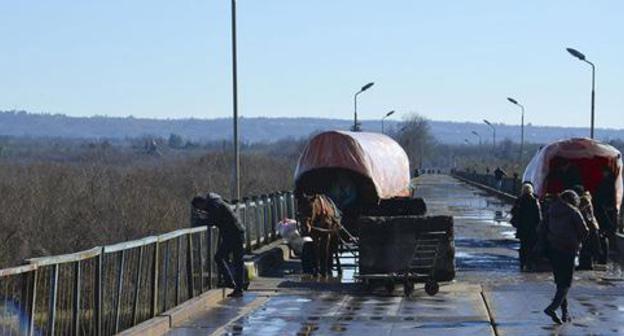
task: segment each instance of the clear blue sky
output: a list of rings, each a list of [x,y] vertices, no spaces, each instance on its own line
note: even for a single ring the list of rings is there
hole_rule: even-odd
[[[398,0],[389,1],[347,0],[239,0],[239,50],[240,111],[244,117],[308,116],[352,118],[353,93],[367,81],[376,81],[375,87],[359,97],[361,118],[377,118],[390,109],[398,110],[397,117],[413,110],[435,120],[479,121],[484,118],[497,122],[519,124],[519,113],[504,97],[514,96],[527,106],[527,123],[584,127],[589,121],[590,67],[566,54],[565,47],[576,47],[597,64],[597,127],[624,128],[624,1],[432,1]],[[0,110],[15,109],[83,116],[97,115],[169,118],[197,117],[202,119],[231,116],[230,20],[229,0],[204,0],[188,1],[138,0],[79,1],[71,0],[37,1],[0,0]]]

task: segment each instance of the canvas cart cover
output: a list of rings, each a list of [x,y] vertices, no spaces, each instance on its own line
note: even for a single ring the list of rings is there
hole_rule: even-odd
[[[389,137],[378,133],[335,131],[328,131],[320,134],[311,139],[303,151],[298,163],[295,173],[295,179],[296,189],[305,191],[305,181],[307,176],[314,175],[314,172],[325,171],[329,177],[336,169],[350,171],[361,175],[366,182],[358,184],[372,184],[369,193],[374,193],[373,197],[377,200],[409,195],[409,185],[410,181],[409,162],[407,155],[400,145]]]
[[[619,209],[623,191],[622,180],[622,157],[620,152],[612,146],[604,144],[592,139],[584,138],[572,138],[574,139],[561,140],[547,145],[539,150],[532,159],[525,170],[523,177],[523,181],[531,182],[534,186],[535,191],[538,196],[542,197],[549,191],[548,180],[551,175],[556,164],[567,161],[574,162],[580,168],[579,177],[581,178],[586,189],[594,193],[602,178],[602,170],[605,167],[611,170],[615,177],[615,184],[614,188],[616,193],[617,207]]]

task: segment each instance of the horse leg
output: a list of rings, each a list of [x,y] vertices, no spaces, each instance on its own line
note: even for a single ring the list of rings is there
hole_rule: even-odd
[[[326,235],[321,235],[323,236],[319,238],[319,249],[320,249],[319,253],[320,273],[322,277],[326,277],[328,275],[328,271],[327,266],[328,264],[327,260],[329,256],[328,255],[327,241],[328,242]],[[329,272],[331,272],[330,268]]]
[[[319,241],[320,237],[319,236],[315,234],[316,235],[312,235],[314,249],[313,268],[313,276],[318,276],[320,272],[320,256],[321,246]]]
[[[334,236],[334,239],[332,239],[331,251],[334,252],[331,254],[335,255],[336,260],[336,264],[338,276],[340,276],[341,277],[343,273],[340,259],[339,251],[338,247],[339,245]]]

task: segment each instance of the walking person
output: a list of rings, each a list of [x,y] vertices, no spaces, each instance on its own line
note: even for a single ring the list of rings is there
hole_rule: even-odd
[[[215,193],[208,193],[207,197],[195,197],[192,201],[193,211],[198,215],[199,219],[193,226],[207,225],[210,226],[216,226],[219,230],[219,245],[214,258],[220,274],[226,285],[233,285],[234,289],[227,297],[243,297],[244,279],[243,246],[245,230],[238,217],[231,208],[231,205],[221,198],[221,196]],[[232,258],[230,263],[230,254]]]
[[[506,172],[499,167],[497,167],[494,171],[494,175],[497,189],[500,190],[502,189],[503,178],[508,175],[506,173]]]
[[[515,203],[511,211],[512,216],[511,223],[516,229],[516,236],[520,241],[519,258],[521,271],[529,271],[533,269],[532,253],[538,240],[538,234],[537,230],[542,220],[542,215],[538,199],[534,196],[533,186],[528,183],[522,184],[521,194]]]
[[[565,322],[570,321],[570,317],[568,307],[567,295],[571,287],[573,278],[575,257],[581,243],[587,235],[589,231],[581,214],[578,209],[580,200],[577,194],[571,190],[566,190],[561,193],[559,197],[550,207],[548,215],[547,239],[549,247],[549,253],[557,291],[551,303],[544,311],[555,323],[562,324],[562,320]],[[556,310],[561,308],[562,314],[561,319],[557,314]]]

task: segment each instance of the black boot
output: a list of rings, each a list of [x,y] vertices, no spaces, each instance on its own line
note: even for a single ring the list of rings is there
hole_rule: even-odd
[[[571,316],[569,315],[567,298],[562,302],[561,309],[562,313],[562,317],[561,318],[563,322],[570,322],[571,320]]]
[[[238,288],[231,293],[227,295],[227,297],[234,298],[239,298],[243,296],[243,290]]]
[[[544,311],[544,313],[550,317],[551,317],[552,321],[557,324],[562,324],[562,321],[558,316],[556,312],[548,307]]]

